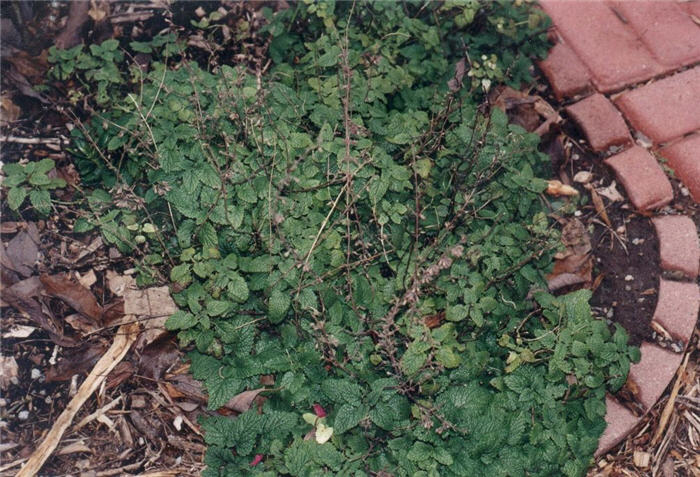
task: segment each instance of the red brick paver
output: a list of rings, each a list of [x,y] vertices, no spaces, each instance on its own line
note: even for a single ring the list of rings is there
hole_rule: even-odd
[[[658,208],[668,204],[673,198],[673,191],[670,182],[653,156],[646,149],[635,146],[625,151],[615,155],[606,160],[606,164],[613,168],[618,178],[623,185],[633,205],[640,210],[646,210]]]
[[[659,241],[661,269],[668,271],[679,271],[689,278],[694,279],[698,276],[700,264],[700,248],[696,226],[691,218],[684,216],[662,216],[652,219]]]
[[[567,112],[581,128],[594,151],[599,153],[606,150],[611,146],[629,144],[632,140],[626,124],[621,114],[607,98],[601,94],[594,94],[566,108]]]
[[[657,60],[664,65],[676,68],[700,61],[700,29],[679,5],[668,1],[663,2],[642,0],[640,1],[618,1],[611,3],[612,7],[625,18]]]
[[[644,342],[640,347],[641,355],[641,359],[639,363],[631,365],[629,376],[638,386],[640,392],[639,396],[641,403],[646,410],[650,409],[656,402],[673,377],[682,359],[682,354],[672,352],[659,347],[654,344]]]
[[[552,19],[558,31],[591,72],[593,81],[599,91],[605,93],[620,89],[629,84],[647,80],[669,69],[657,62],[639,39],[636,32],[622,21],[605,2],[597,1],[576,1],[542,0],[540,4]]]
[[[677,177],[686,185],[695,201],[700,203],[700,134],[694,134],[661,150],[661,155],[668,160],[668,164],[674,171]],[[700,109],[695,113],[700,117]]]
[[[610,396],[606,396],[606,412],[605,419],[607,426],[599,441],[598,448],[595,455],[598,456],[605,453],[619,443],[636,425],[641,420]]]
[[[700,0],[690,0],[692,1],[684,2],[680,3],[681,8],[686,12],[689,16],[692,15],[700,21]],[[692,21],[692,19],[694,18],[690,17]]]
[[[610,137],[630,139],[628,128],[620,128],[621,117],[608,107],[607,114],[593,114],[585,106],[596,101],[602,106],[610,94],[625,89],[613,101],[631,128],[652,140],[651,147],[664,158],[696,202],[700,204],[700,63],[700,0],[597,0],[541,0],[540,4],[553,20],[553,29],[565,42],[554,47],[551,57],[540,64],[558,100],[589,91],[592,83],[594,96],[566,108],[569,114],[581,127],[593,150],[601,152],[614,143]],[[687,344],[697,323],[700,293],[696,280],[699,273],[700,249],[696,225],[689,217],[665,216],[653,219],[660,245],[661,268],[666,271],[679,272],[692,281],[688,282],[660,279],[659,294],[653,322]],[[674,200],[671,184],[656,159],[646,149],[635,146],[606,160],[624,186],[631,202],[639,210],[645,212],[662,206]],[[646,342],[641,345],[641,361],[631,367],[629,378],[639,386],[641,403],[648,412],[673,378],[683,356]],[[609,396],[606,400],[606,430],[600,440],[596,456],[605,453],[627,436],[640,419]]]
[[[588,91],[591,87],[590,76],[586,68],[581,62],[573,51],[565,43],[557,43],[550,51],[546,59],[540,62],[539,66],[547,77],[558,100]]]
[[[700,128],[700,66],[624,93],[615,102],[635,129],[639,130],[656,143],[664,143]]]
[[[659,288],[658,301],[653,320],[661,325],[673,338],[681,341],[687,345],[697,322],[700,299],[698,285],[693,282],[680,282],[661,279]]]

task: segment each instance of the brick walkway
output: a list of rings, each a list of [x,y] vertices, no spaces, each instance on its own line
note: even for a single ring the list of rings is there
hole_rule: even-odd
[[[624,187],[631,204],[642,213],[653,216],[652,221],[659,239],[661,268],[676,279],[659,278],[658,302],[653,318],[653,324],[657,330],[665,330],[670,337],[687,345],[697,324],[700,296],[697,283],[700,260],[700,250],[697,227],[689,217],[674,215],[668,206],[674,199],[672,184],[658,161],[663,160],[684,186],[695,202],[700,203],[700,0],[684,1],[625,1],[541,0],[540,4],[553,21],[553,33],[556,43],[540,66],[549,80],[556,97],[567,105],[565,111],[579,127],[591,146],[614,172]],[[643,343],[641,361],[631,367],[630,378],[638,387],[640,404],[647,411],[654,405],[673,378],[683,356],[650,343]],[[641,419],[608,395],[606,420],[608,426],[599,443],[598,455],[607,452],[628,435]]]

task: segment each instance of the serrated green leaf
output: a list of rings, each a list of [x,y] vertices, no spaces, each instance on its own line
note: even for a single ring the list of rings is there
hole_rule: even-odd
[[[449,369],[455,368],[459,365],[461,361],[460,356],[455,353],[451,347],[447,346],[442,346],[436,353],[436,358],[440,364],[444,366]]]
[[[31,190],[29,194],[30,202],[35,209],[41,214],[46,215],[51,211],[51,200],[50,193],[46,190]]]
[[[7,198],[8,200],[8,206],[13,210],[17,211],[24,201],[27,195],[27,190],[22,187],[14,187],[9,190]]]
[[[228,289],[230,295],[237,301],[241,303],[245,302],[249,296],[249,290],[246,282],[244,278],[236,272],[231,271],[226,274],[229,280]]]
[[[268,301],[268,319],[273,323],[280,323],[285,317],[290,304],[290,299],[288,295],[278,290],[274,290],[271,294]]]
[[[190,313],[179,310],[169,317],[165,324],[166,329],[173,331],[174,330],[179,330],[191,328],[197,324],[197,320],[195,316]]]
[[[205,248],[218,248],[218,236],[216,231],[212,224],[208,222],[206,222],[200,226],[197,232],[198,238],[201,244]]]
[[[170,273],[170,279],[174,282],[182,284],[187,284],[192,280],[190,268],[190,264],[185,263],[174,267],[173,268]]]
[[[350,404],[343,404],[337,411],[335,419],[333,422],[333,427],[338,435],[350,430],[359,424],[361,420],[365,418],[368,413],[368,409],[363,406],[354,406]]]
[[[209,300],[206,304],[206,312],[211,316],[220,316],[228,312],[231,308],[230,303],[220,300]]]

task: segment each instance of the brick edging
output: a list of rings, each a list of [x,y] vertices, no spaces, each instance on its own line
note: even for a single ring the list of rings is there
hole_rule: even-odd
[[[626,389],[636,389],[642,416],[634,414],[612,396],[606,398],[606,429],[600,440],[596,456],[606,453],[624,439],[653,407],[675,375],[696,326],[700,304],[700,293],[697,282],[700,264],[700,249],[697,226],[689,216],[659,213],[674,200],[673,186],[656,157],[661,155],[685,187],[684,193],[700,204],[700,115],[700,32],[690,19],[689,14],[700,14],[700,0],[691,5],[672,2],[650,2],[642,6],[603,2],[563,2],[556,0],[540,0],[540,6],[553,20],[551,35],[556,41],[548,57],[539,63],[540,69],[548,79],[555,97],[582,132],[591,148],[614,172],[635,209],[652,220],[659,243],[660,270],[658,299],[651,325],[666,347],[645,341],[641,347],[641,362],[631,365],[628,379],[635,382]],[[644,148],[632,141],[632,137],[638,137]]]

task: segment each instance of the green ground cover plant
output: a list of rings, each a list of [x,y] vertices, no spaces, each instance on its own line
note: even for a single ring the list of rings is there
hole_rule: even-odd
[[[275,14],[266,10],[271,66],[263,76],[241,66],[197,64],[174,34],[121,47],[153,55],[148,67],[136,65],[115,43],[51,53],[56,79],[77,78],[70,98],[82,98],[97,88],[92,119],[73,132],[74,155],[88,194],[74,229],[78,234],[98,227],[106,241],[139,258],[142,285],[170,278],[180,310],[166,322],[189,352],[192,374],[204,383],[212,412],[245,390],[259,391],[265,402],[234,417],[214,414],[201,420],[208,448],[205,475],[354,475],[469,476],[584,475],[604,426],[604,391],[619,389],[638,350],[628,346],[626,333],[591,316],[587,290],[557,297],[548,294],[544,279],[559,241],[545,197],[548,158],[537,151],[538,137],[508,123],[505,113],[488,105],[485,94],[498,83],[519,84],[530,79],[531,57],[544,54],[546,18],[526,3],[450,2],[300,3]]]

